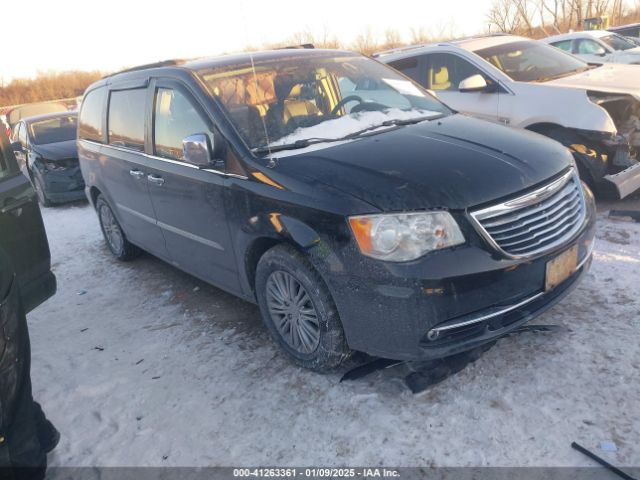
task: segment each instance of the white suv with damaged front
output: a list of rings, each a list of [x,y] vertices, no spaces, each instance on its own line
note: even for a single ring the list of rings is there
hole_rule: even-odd
[[[516,36],[499,34],[476,37],[443,43],[402,48],[374,55],[380,60],[392,66],[428,89],[444,102],[458,111],[489,120],[534,131],[559,141],[572,151],[582,178],[598,192],[608,192],[614,187],[621,199],[640,188],[640,72],[639,66],[611,64],[592,65],[545,43]]]

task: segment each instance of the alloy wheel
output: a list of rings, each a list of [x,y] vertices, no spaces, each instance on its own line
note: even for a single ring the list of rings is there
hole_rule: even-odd
[[[113,252],[117,253],[121,251],[123,247],[123,234],[111,210],[108,206],[103,204],[100,209],[100,218],[106,240]]]
[[[300,282],[290,273],[283,271],[275,271],[268,278],[266,284],[266,294],[267,306],[272,319],[282,338],[289,346],[300,353],[307,354],[314,352],[320,343],[320,324],[317,312],[307,292]]]

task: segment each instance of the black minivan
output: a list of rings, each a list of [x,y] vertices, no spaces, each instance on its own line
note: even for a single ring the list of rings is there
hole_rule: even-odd
[[[351,52],[288,49],[186,62],[172,61],[140,67],[102,79],[88,88],[80,111],[78,149],[87,195],[96,209],[108,247],[121,260],[133,259],[142,249],[222,289],[258,304],[266,325],[283,350],[300,365],[321,371],[337,366],[355,350],[390,359],[434,359],[474,349],[501,336],[538,315],[566,295],[586,271],[591,259],[595,220],[593,196],[578,178],[572,155],[560,145],[541,136],[469,118],[452,111],[411,80],[379,62]]]

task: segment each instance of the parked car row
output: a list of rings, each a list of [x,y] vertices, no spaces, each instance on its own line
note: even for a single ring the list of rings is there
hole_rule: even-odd
[[[553,36],[543,39],[544,42],[574,55],[588,62],[601,63],[640,64],[640,47],[631,40],[615,33],[609,31],[599,30],[576,32]]]
[[[640,148],[640,67],[614,64],[592,65],[539,41],[508,35],[490,35],[439,44],[404,48],[378,54],[377,58],[397,69],[431,91],[440,99],[457,110],[484,119],[534,131],[560,142],[573,152],[581,177],[596,191],[606,190],[613,185],[622,198],[640,188],[640,164],[637,159]]]
[[[131,260],[144,250],[197,277],[257,305],[273,338],[295,363],[317,370],[332,369],[356,351],[394,359],[423,360],[439,358],[482,347],[545,311],[569,293],[589,267],[593,246],[595,213],[593,191],[615,190],[621,198],[640,188],[640,165],[636,159],[640,143],[640,68],[627,65],[593,65],[542,42],[506,35],[490,35],[451,42],[398,49],[369,58],[346,51],[290,49],[193,61],[170,61],[135,68],[106,77],[87,88],[79,114],[59,113],[23,119],[14,125],[12,146],[43,204],[77,198],[84,193],[96,210],[106,244],[116,259]]]

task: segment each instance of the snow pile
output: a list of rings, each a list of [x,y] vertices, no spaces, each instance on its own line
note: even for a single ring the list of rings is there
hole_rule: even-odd
[[[442,113],[438,112],[417,109],[405,110],[394,108],[381,111],[363,112],[346,115],[338,118],[325,121],[317,125],[299,128],[292,133],[273,142],[269,146],[273,147],[293,143],[299,140],[318,138],[329,139],[339,139],[362,130],[380,125],[383,128],[388,128],[381,125],[385,122],[396,120],[412,120],[427,117],[439,116]]]
[[[568,330],[555,334],[531,333],[505,338],[473,364],[423,394],[412,396],[392,368],[360,381],[339,383],[341,372],[324,376],[290,365],[271,340],[256,307],[201,282],[146,254],[132,263],[116,262],[104,245],[93,208],[73,206],[43,209],[59,292],[28,316],[32,341],[34,394],[62,434],[61,444],[49,458],[52,466],[194,466],[247,465],[540,466],[593,466],[590,460],[569,447],[574,440],[618,465],[637,465],[640,457],[640,387],[639,296],[640,225],[600,216],[593,267],[578,288],[535,322],[563,325]],[[598,450],[598,444],[615,441],[617,452]]]

